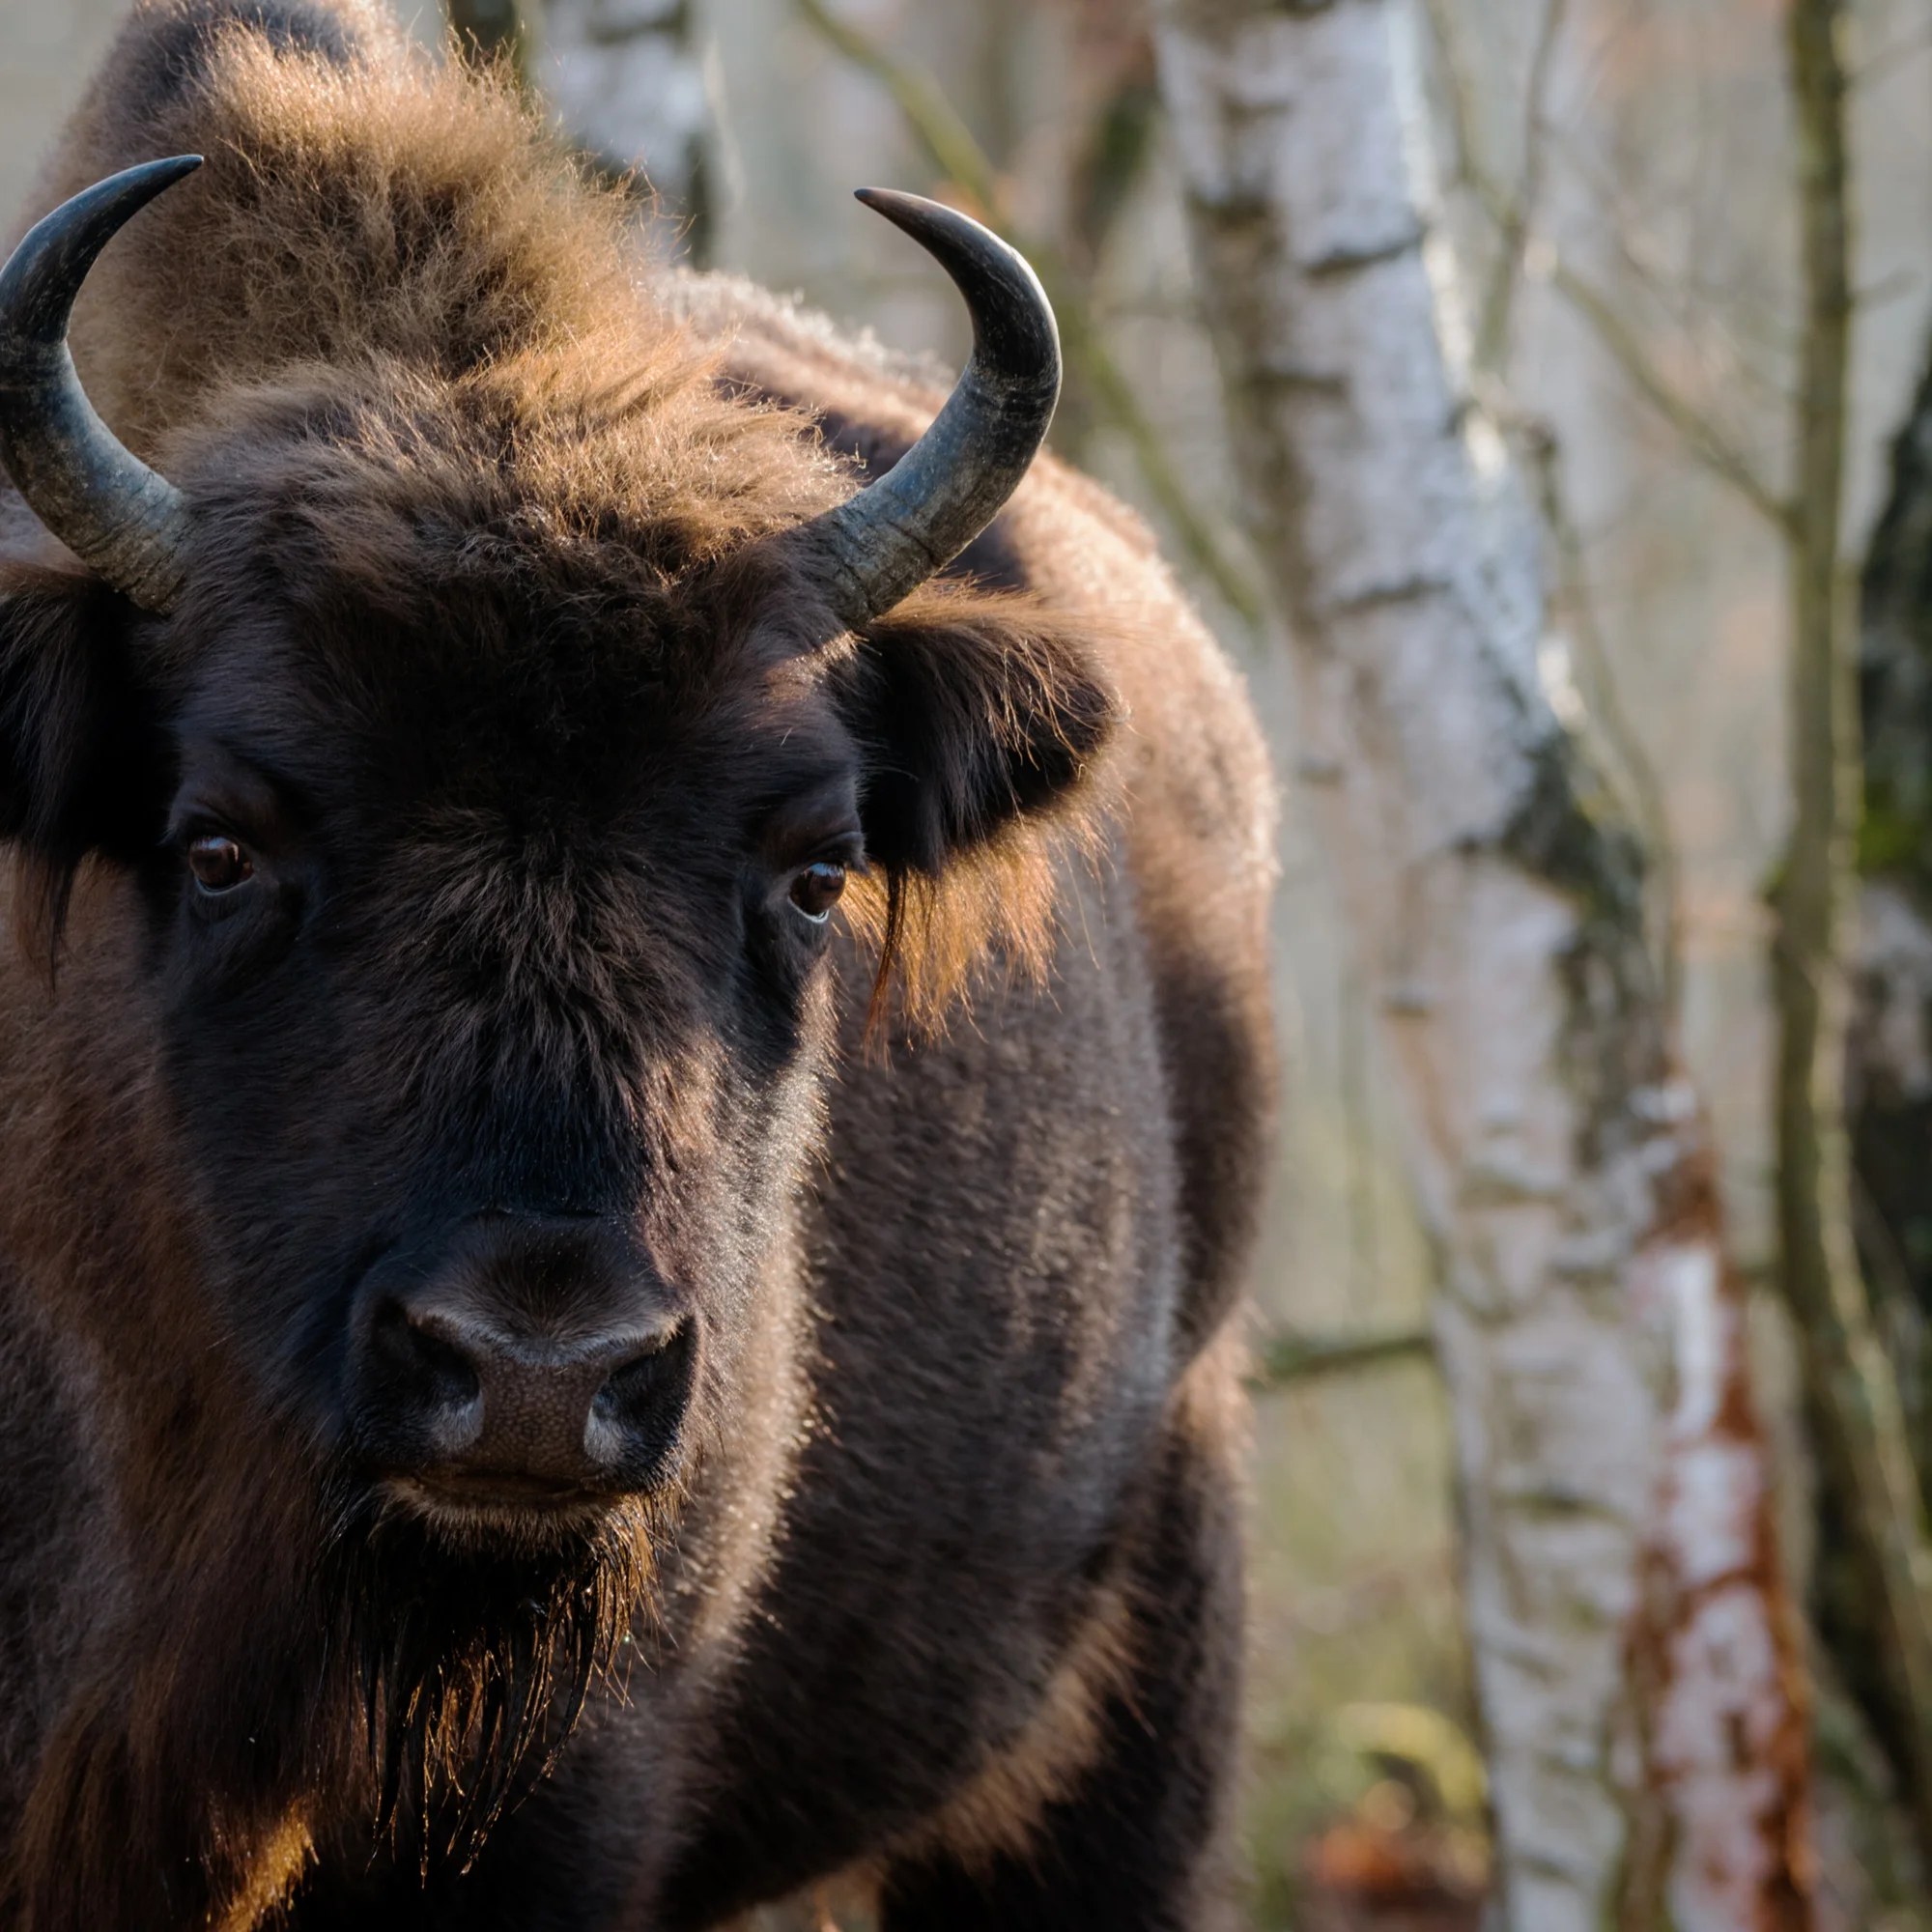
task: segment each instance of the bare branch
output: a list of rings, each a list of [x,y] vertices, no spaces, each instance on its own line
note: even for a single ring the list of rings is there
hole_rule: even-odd
[[[1507,366],[1517,293],[1520,284],[1523,255],[1541,196],[1545,168],[1546,133],[1545,103],[1549,72],[1567,9],[1567,0],[1545,0],[1527,83],[1522,165],[1509,223],[1500,231],[1500,245],[1483,305],[1476,336],[1475,360],[1478,370],[1501,373]]]
[[[1735,447],[1719,425],[1663,377],[1637,335],[1611,301],[1552,250],[1548,258],[1550,283],[1590,327],[1600,342],[1637,389],[1713,473],[1730,485],[1750,506],[1782,534],[1790,533],[1796,510],[1765,483],[1749,459]]]
[[[1374,1333],[1321,1337],[1282,1333],[1266,1339],[1257,1350],[1258,1363],[1252,1385],[1264,1389],[1411,1360],[1435,1360],[1435,1341],[1430,1329],[1418,1328]]]
[[[964,121],[933,77],[911,64],[897,60],[868,33],[838,16],[824,0],[796,0],[797,8],[813,29],[844,58],[869,74],[885,88],[944,176],[968,193],[985,213],[998,218],[1004,212],[1005,198],[994,166]]]
[[[1755,359],[1769,352],[1788,365],[1796,354],[1794,331],[1770,313],[1761,320],[1747,311],[1726,310],[1719,295],[1706,286],[1697,262],[1672,264],[1662,261],[1647,240],[1643,224],[1622,185],[1561,127],[1549,128],[1551,154],[1577,174],[1604,215],[1602,225],[1625,269],[1681,333],[1702,345],[1703,338],[1713,335],[1735,375],[1786,410],[1793,403],[1790,383]]]
[[[1932,30],[1921,29],[1872,50],[1848,67],[1846,76],[1848,91],[1854,92],[1874,84],[1876,79],[1892,79],[1901,66],[1932,50]]]
[[[1721,427],[1663,376],[1637,334],[1613,302],[1573,268],[1551,244],[1546,244],[1545,256],[1550,284],[1582,318],[1629,380],[1676,432],[1698,459],[1783,534],[1789,531],[1793,511],[1758,474],[1754,465],[1733,444]],[[1425,9],[1440,53],[1459,180],[1466,185],[1508,247],[1526,248],[1527,216],[1520,201],[1502,188],[1488,169],[1478,139],[1472,91],[1461,63],[1455,31],[1443,0],[1425,0]]]

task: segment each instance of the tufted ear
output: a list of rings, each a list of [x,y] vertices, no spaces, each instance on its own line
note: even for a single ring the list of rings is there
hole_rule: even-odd
[[[1078,786],[1118,723],[1116,700],[1087,639],[1046,622],[1031,600],[940,594],[921,598],[870,625],[839,675],[839,705],[867,754],[863,812],[868,856],[888,868],[937,878],[957,856],[992,840],[1023,815],[1052,812]]]
[[[93,851],[126,864],[151,858],[161,834],[166,802],[163,755],[152,693],[137,672],[131,639],[139,618],[132,607],[91,574],[11,563],[0,567],[0,838],[14,846],[24,890],[16,904],[22,938],[52,954],[78,866]]]
[[[943,583],[929,586],[868,628],[835,673],[839,706],[866,753],[861,813],[868,861],[884,874],[882,975],[900,964],[915,1005],[930,1009],[953,991],[979,951],[997,939],[1023,964],[1043,962],[1051,909],[1051,847],[1056,838],[1081,838],[1097,798],[1093,775],[1119,722],[1119,707],[1099,651],[1088,638],[1026,596],[989,595]]]

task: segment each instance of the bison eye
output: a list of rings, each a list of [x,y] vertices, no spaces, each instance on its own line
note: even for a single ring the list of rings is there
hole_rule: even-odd
[[[216,895],[232,891],[249,879],[253,871],[252,861],[238,841],[224,834],[213,833],[196,837],[187,846],[187,863],[201,890],[206,894]]]
[[[812,923],[823,923],[843,893],[846,880],[846,867],[835,862],[821,861],[807,867],[794,877],[789,890],[790,902]]]

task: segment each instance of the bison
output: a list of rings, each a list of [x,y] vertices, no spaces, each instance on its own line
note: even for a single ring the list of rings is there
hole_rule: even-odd
[[[702,1927],[818,1883],[847,1886],[883,1927],[1202,1927],[1229,1910],[1224,1836],[1239,1683],[1240,1283],[1268,1152],[1270,779],[1241,682],[1189,611],[1134,518],[1038,449],[1059,382],[1051,311],[1020,258],[962,215],[906,195],[868,198],[948,270],[974,315],[976,351],[954,393],[749,285],[653,267],[625,214],[497,86],[414,52],[374,0],[143,0],[50,159],[0,298],[0,821],[13,854],[0,1008],[0,1919],[13,1928]]]

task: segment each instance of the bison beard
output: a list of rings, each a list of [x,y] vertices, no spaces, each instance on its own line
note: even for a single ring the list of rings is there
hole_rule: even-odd
[[[347,1632],[346,1655],[355,1679],[369,1776],[376,1798],[374,1835],[401,1863],[416,1865],[426,1880],[434,1864],[447,1860],[467,1871],[494,1825],[553,1771],[598,1678],[621,1700],[636,1630],[655,1626],[653,1539],[665,1533],[675,1508],[671,1498],[637,1497],[528,1555],[453,1543],[435,1526],[374,1500],[346,1502],[321,1581],[331,1629]]]

